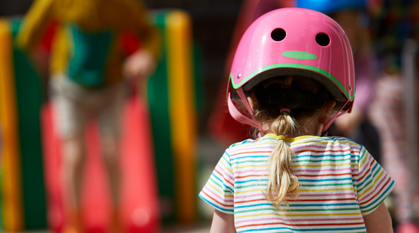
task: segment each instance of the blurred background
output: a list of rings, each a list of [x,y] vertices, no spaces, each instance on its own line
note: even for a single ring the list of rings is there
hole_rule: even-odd
[[[149,130],[143,134],[126,133],[140,142],[144,137],[152,138],[149,145],[143,145],[127,139],[123,143],[127,151],[123,156],[123,173],[127,176],[124,191],[127,198],[123,212],[128,232],[145,232],[150,216],[141,206],[148,201],[158,200],[158,228],[163,232],[208,232],[213,210],[198,198],[198,194],[227,146],[252,135],[249,128],[238,125],[229,117],[224,98],[225,89],[232,55],[239,39],[247,26],[258,16],[272,9],[295,5],[291,0],[142,0],[150,11],[152,24],[162,33],[164,55],[148,85],[148,96],[145,108],[127,104],[124,128],[131,132],[130,127]],[[337,20],[346,30],[345,25],[352,30],[357,44],[352,46],[358,48],[358,75],[368,75],[357,89],[357,101],[363,103],[355,113],[356,118],[346,118],[332,127],[331,134],[347,136],[366,146],[399,184],[388,204],[392,212],[395,227],[405,223],[417,223],[418,200],[417,122],[416,59],[419,30],[419,1],[407,0],[393,1],[373,0],[363,2],[364,7],[354,7],[358,12],[354,21]],[[4,232],[60,232],[63,223],[62,204],[62,191],[59,187],[58,170],[60,160],[57,155],[59,143],[51,131],[48,85],[48,70],[32,63],[28,54],[16,47],[13,40],[19,30],[20,23],[32,4],[33,0],[0,0],[0,125],[2,140],[0,144],[2,164],[0,183],[0,225]],[[92,158],[86,173],[87,190],[84,198],[86,213],[89,219],[89,232],[102,232],[107,218],[94,212],[106,211],[109,206],[109,198],[103,176],[97,150],[93,145],[90,153]],[[97,143],[96,129],[92,125],[89,142]],[[158,193],[155,198],[143,194],[155,187]],[[147,173],[138,173],[144,166],[155,167]],[[45,36],[45,49],[51,38]],[[327,12],[333,17],[340,17],[334,12]],[[144,160],[140,157],[148,156],[152,160]],[[141,182],[142,178],[155,183]],[[350,28],[357,23],[357,29]],[[181,67],[179,71],[172,67]]]
[[[220,92],[219,87],[224,70],[226,58],[232,36],[239,11],[243,1],[239,0],[200,0],[196,1],[188,0],[171,1],[157,0],[147,0],[143,1],[149,9],[176,9],[185,10],[190,16],[192,20],[192,31],[194,39],[202,50],[203,58],[202,74],[205,85],[205,106],[203,114],[203,118],[199,120],[199,129],[205,131],[206,124],[208,121],[208,117],[214,103],[214,93]],[[0,0],[0,17],[22,16],[26,13],[34,0],[20,0],[14,1]]]

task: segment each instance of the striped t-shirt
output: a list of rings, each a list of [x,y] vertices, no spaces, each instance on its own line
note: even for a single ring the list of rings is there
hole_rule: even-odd
[[[271,203],[267,201],[262,191],[266,189],[268,179],[267,170],[267,163],[269,156],[279,142],[268,135],[255,140],[247,140],[234,144],[227,149],[201,192],[200,197],[221,212],[234,215],[236,231],[240,233],[245,232],[366,232],[363,216],[370,214],[379,206],[390,193],[395,186],[395,182],[373,158],[364,147],[348,139],[341,137],[326,137],[304,136],[293,138],[285,138],[286,142],[294,153],[293,160],[293,172],[297,175],[300,187],[298,196],[293,198],[286,198],[290,209],[276,210]]]

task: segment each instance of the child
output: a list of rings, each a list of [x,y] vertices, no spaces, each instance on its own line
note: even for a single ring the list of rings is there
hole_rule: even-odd
[[[63,231],[67,233],[77,233],[83,231],[81,211],[81,201],[83,170],[86,159],[84,134],[86,121],[93,116],[98,118],[100,126],[102,154],[109,179],[113,209],[112,213],[111,232],[121,232],[121,224],[118,216],[120,181],[119,160],[120,118],[125,94],[124,77],[140,82],[153,70],[159,53],[160,38],[157,32],[148,22],[146,7],[138,0],[37,0],[33,5],[22,24],[18,39],[19,45],[30,52],[35,52],[43,33],[50,22],[54,21],[58,23],[57,31],[53,41],[50,70],[52,94],[56,119],[59,124],[59,134],[63,142],[63,160],[62,164],[65,192],[65,208],[67,221]],[[128,58],[123,45],[123,35],[134,35],[141,39],[142,47]]]
[[[417,116],[416,109],[409,106],[410,101],[406,101],[407,95],[413,95],[406,89],[409,84],[409,73],[417,73],[418,64],[417,51],[404,46],[407,40],[412,40],[419,44],[419,1],[389,0],[379,1],[371,22],[375,49],[379,63],[381,73],[376,85],[377,93],[369,112],[372,121],[379,131],[381,136],[382,154],[382,162],[383,166],[396,182],[397,186],[393,192],[395,199],[395,219],[397,223],[396,233],[419,233],[419,214],[418,210],[419,198],[418,180],[417,175],[418,165],[414,161],[418,154],[410,151],[417,150],[418,143],[409,131],[416,130],[407,119]],[[409,70],[410,59],[406,59],[405,54],[409,49],[412,54],[416,54],[416,63],[411,62],[413,70]],[[414,104],[418,103],[418,96],[412,96]],[[418,79],[416,75],[416,84]],[[417,135],[417,132],[412,134]]]
[[[328,16],[315,11],[299,8],[282,8],[265,14],[259,18],[247,29],[238,46],[232,66],[228,96],[229,111],[236,120],[253,126],[258,129],[259,136],[256,140],[250,139],[234,144],[227,149],[199,196],[215,208],[211,232],[382,232],[392,232],[391,219],[383,201],[395,186],[394,182],[363,146],[342,137],[330,137],[322,136],[336,117],[351,110],[355,94],[355,85],[352,53],[349,42],[342,28]],[[243,109],[249,114],[242,114]]]

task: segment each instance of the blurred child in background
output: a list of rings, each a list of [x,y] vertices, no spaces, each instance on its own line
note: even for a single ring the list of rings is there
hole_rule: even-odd
[[[349,41],[341,27],[329,17],[319,12],[300,8],[283,8],[266,13],[255,21],[245,32],[237,48],[229,77],[228,100],[229,111],[233,118],[242,123],[250,125],[257,129],[259,137],[235,143],[226,150],[199,196],[215,208],[211,233],[250,232],[392,232],[391,220],[384,201],[396,184],[363,146],[343,137],[331,137],[323,136],[332,122],[338,117],[352,109],[355,96],[355,77],[352,52]]]
[[[407,39],[411,39],[417,43],[419,42],[419,2],[415,0],[382,0],[375,6],[372,24],[374,44],[378,60],[381,73],[377,83],[377,93],[376,98],[372,104],[370,111],[371,119],[379,131],[382,139],[382,164],[397,183],[394,193],[395,194],[396,220],[398,224],[396,233],[419,233],[418,216],[418,201],[419,193],[417,189],[418,185],[418,178],[412,175],[411,166],[418,170],[419,164],[411,165],[411,156],[419,156],[416,154],[408,154],[408,147],[418,145],[408,145],[406,130],[405,102],[404,98],[406,90],[404,88],[406,80],[402,73],[403,64],[402,59],[403,47]],[[415,98],[417,104],[417,96],[407,97],[410,98]],[[418,113],[413,113],[416,117]]]
[[[138,0],[39,0],[34,2],[23,23],[18,38],[18,44],[32,53],[35,59],[43,53],[38,46],[45,30],[52,21],[58,24],[51,51],[50,74],[51,93],[60,136],[63,144],[62,150],[63,156],[62,163],[65,197],[66,224],[63,233],[76,233],[83,232],[83,226],[81,212],[81,200],[83,173],[83,169],[86,159],[86,148],[84,135],[86,123],[90,117],[97,117],[100,125],[101,141],[102,152],[109,179],[113,208],[112,213],[111,232],[122,232],[121,225],[118,215],[120,182],[119,160],[120,120],[125,93],[124,77],[135,83],[144,83],[145,78],[153,71],[159,54],[160,39],[158,33],[149,23],[145,6]],[[123,49],[123,34],[132,34],[141,40],[141,47],[128,57],[128,52]]]

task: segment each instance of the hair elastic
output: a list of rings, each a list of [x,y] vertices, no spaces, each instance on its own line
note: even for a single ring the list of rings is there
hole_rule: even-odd
[[[273,138],[277,140],[284,140],[285,138],[285,136],[281,135],[277,135],[273,133],[269,133],[265,135],[265,136]]]
[[[280,111],[280,113],[284,112],[284,111],[288,113],[290,113],[290,109],[288,108],[282,108]]]

